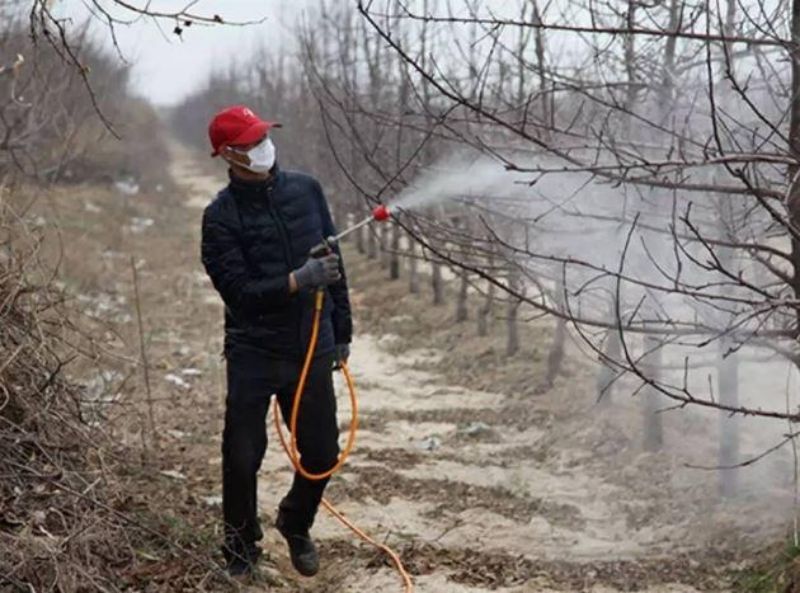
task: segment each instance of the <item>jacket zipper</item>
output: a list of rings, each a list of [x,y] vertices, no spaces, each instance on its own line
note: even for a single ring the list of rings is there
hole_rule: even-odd
[[[286,229],[284,221],[274,205],[272,195],[273,191],[270,187],[267,194],[267,202],[268,208],[272,216],[276,223],[281,240],[285,259],[289,273],[292,271],[293,263],[293,252],[289,238],[288,230]],[[302,311],[299,311],[295,316],[297,320],[296,327],[297,345],[299,346],[298,352],[302,351]],[[296,308],[301,301],[299,298],[295,303]]]
[[[284,258],[288,269],[291,272],[293,256],[292,258],[291,247],[288,237],[288,232],[280,215],[273,205],[271,195],[268,195],[267,204],[271,215],[276,223],[281,240]]]

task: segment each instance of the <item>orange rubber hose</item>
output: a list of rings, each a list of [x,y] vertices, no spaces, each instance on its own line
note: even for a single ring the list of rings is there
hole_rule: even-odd
[[[323,506],[338,520],[352,531],[363,540],[384,552],[392,561],[397,571],[403,580],[405,593],[414,593],[414,585],[411,577],[405,568],[399,556],[396,552],[386,545],[376,541],[350,521],[328,501],[323,498],[322,501]]]
[[[290,431],[289,450],[289,455],[293,465],[300,475],[310,480],[322,480],[331,476],[343,466],[353,449],[355,442],[358,424],[358,416],[357,401],[351,377],[345,364],[341,366],[349,388],[352,413],[347,442],[343,451],[340,455],[335,465],[326,471],[319,473],[311,473],[302,466],[297,448],[297,427],[300,405],[307,378],[313,359],[318,339],[319,325],[324,299],[324,294],[323,290],[318,290],[315,295],[314,316],[311,335],[300,377],[293,398],[289,427]]]
[[[280,424],[281,416],[276,397],[273,403],[273,419],[280,442],[295,470],[305,478],[313,481],[324,480],[340,470],[353,450],[358,426],[358,410],[355,384],[346,362],[341,361],[341,369],[348,387],[352,412],[348,437],[345,447],[334,466],[328,470],[320,473],[310,473],[302,466],[297,448],[297,425],[301,400],[317,344],[321,314],[324,300],[324,290],[318,290],[315,295],[314,315],[311,334],[304,362],[294,395],[289,426],[290,436],[288,443]],[[384,552],[392,561],[403,581],[406,593],[413,593],[414,587],[411,577],[405,568],[398,554],[386,545],[376,541],[350,521],[324,497],[321,504],[338,520],[362,539]]]

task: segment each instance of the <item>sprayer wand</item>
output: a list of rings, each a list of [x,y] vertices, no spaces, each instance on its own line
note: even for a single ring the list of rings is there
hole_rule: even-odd
[[[383,205],[379,205],[373,209],[372,213],[366,218],[336,235],[327,239],[330,242],[336,243],[344,237],[359,229],[373,221],[384,221],[390,218],[391,214],[387,206]]]
[[[328,241],[335,243],[344,237],[361,228],[365,226],[374,220],[372,216],[369,216],[361,221],[346,229],[338,234],[334,236],[328,237]]]
[[[332,246],[336,244],[344,237],[374,221],[382,222],[390,218],[391,214],[387,205],[379,205],[373,209],[371,214],[363,220],[344,230],[336,235],[325,238],[321,244],[313,248],[311,252],[312,257],[321,257],[331,252]]]

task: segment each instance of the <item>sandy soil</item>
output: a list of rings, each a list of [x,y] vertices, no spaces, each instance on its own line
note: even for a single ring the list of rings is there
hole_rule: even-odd
[[[687,458],[712,451],[714,418],[688,413],[670,417],[666,429],[671,451],[656,454],[642,453],[636,434],[641,415],[635,399],[618,395],[611,406],[596,406],[593,388],[596,369],[571,344],[560,379],[546,395],[530,396],[544,363],[551,329],[542,324],[525,326],[524,349],[514,361],[501,360],[502,323],[497,323],[494,338],[476,339],[473,326],[454,326],[451,311],[429,307],[424,296],[407,295],[404,284],[383,282],[384,270],[348,248],[346,255],[352,285],[357,331],[350,362],[359,388],[362,421],[355,452],[345,470],[331,481],[327,498],[358,525],[400,552],[421,593],[541,593],[646,591],[650,593],[683,593],[730,590],[730,575],[765,538],[775,537],[783,529],[792,502],[784,458],[776,457],[768,471],[743,476],[742,497],[720,503],[713,474],[685,468]],[[181,503],[193,530],[202,529],[215,548],[220,533],[219,442],[223,411],[222,305],[200,266],[198,245],[201,210],[225,181],[213,168],[176,146],[173,174],[185,191],[183,206],[133,234],[110,238],[141,257],[141,274],[155,396],[166,401],[157,418],[170,453],[162,458],[164,482],[179,484]],[[254,592],[275,588],[312,593],[402,591],[399,579],[384,559],[322,511],[314,530],[324,557],[321,575],[309,580],[294,576],[284,545],[273,529],[265,529],[266,558]],[[260,501],[264,526],[271,525],[277,503],[287,488],[292,474],[270,426],[270,447],[261,472]],[[96,272],[98,284],[108,288],[110,275],[121,266],[110,252]],[[341,426],[349,420],[347,400],[339,378]],[[88,268],[79,253],[72,253],[73,265]],[[131,318],[118,322],[131,332]],[[143,216],[134,203],[132,217]]]

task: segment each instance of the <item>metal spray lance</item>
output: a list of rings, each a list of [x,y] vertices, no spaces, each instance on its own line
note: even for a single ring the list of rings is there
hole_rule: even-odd
[[[318,245],[311,250],[311,257],[321,257],[331,252],[333,245],[337,244],[342,238],[348,235],[373,221],[382,222],[387,220],[391,217],[391,213],[389,209],[386,205],[381,204],[374,208],[369,216],[334,236],[327,237]]]

